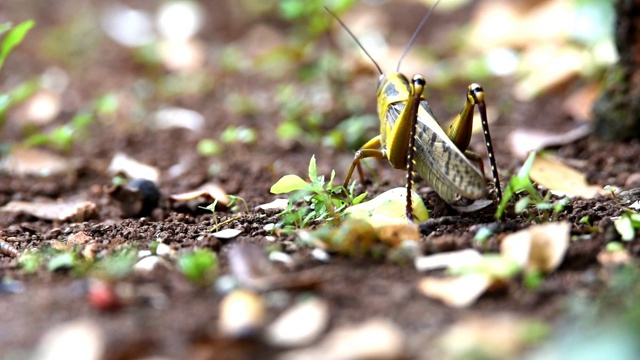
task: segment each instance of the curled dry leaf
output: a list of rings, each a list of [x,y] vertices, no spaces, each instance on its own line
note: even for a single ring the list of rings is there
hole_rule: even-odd
[[[510,145],[511,152],[521,159],[526,159],[530,152],[541,150],[545,148],[569,144],[587,136],[591,133],[591,125],[587,123],[583,123],[576,128],[560,134],[556,132],[527,129],[517,129],[510,133],[508,140]]]
[[[309,360],[332,359],[336,360],[357,359],[394,359],[403,358],[405,333],[394,323],[386,319],[377,318],[358,325],[345,326],[332,330],[318,345],[304,349],[291,351],[282,355],[280,360]]]
[[[34,202],[12,201],[0,208],[0,212],[20,213],[29,215],[46,220],[65,221],[82,222],[94,218],[98,216],[98,209],[97,205],[89,201],[78,201],[71,200],[64,202]]]
[[[530,178],[534,181],[550,190],[558,191],[571,196],[577,196],[589,199],[594,197],[598,193],[605,195],[609,193],[597,186],[592,186],[587,183],[585,175],[547,155],[539,154],[535,159],[530,172]]]
[[[154,167],[140,162],[123,153],[117,153],[113,158],[108,168],[108,172],[114,175],[117,174],[124,174],[128,177],[134,179],[146,179],[158,184],[160,176],[160,171]]]
[[[506,236],[502,241],[501,246],[501,253],[503,257],[513,260],[528,272],[539,272],[548,273],[556,269],[563,260],[570,241],[570,229],[571,225],[567,222],[558,222],[539,225],[534,225],[528,228]]]
[[[10,153],[0,163],[0,169],[16,176],[25,176],[29,175],[48,176],[59,174],[66,174],[75,175],[74,168],[70,160],[45,150],[33,148],[29,148],[13,147]]]
[[[195,190],[183,193],[169,195],[169,199],[174,202],[190,202],[194,201],[200,203],[205,203],[210,204],[216,200],[218,201],[217,205],[224,206],[228,206],[231,200],[225,191],[219,185],[212,183],[206,183]]]
[[[479,263],[483,257],[476,249],[464,249],[464,250],[442,253],[426,256],[416,258],[414,262],[415,266],[418,271],[427,271],[455,267],[465,266]]]
[[[315,297],[296,304],[287,310],[282,314],[270,325],[266,328],[266,341],[271,345],[281,347],[296,347],[308,345],[317,339],[326,328],[329,321],[329,307],[327,303],[321,299]]]
[[[486,291],[490,288],[494,281],[489,275],[481,274],[468,274],[459,276],[446,278],[426,277],[421,280],[418,285],[419,290],[426,296],[437,299],[449,306],[458,308],[467,307],[472,304]]]
[[[224,335],[233,338],[244,338],[256,336],[265,323],[266,315],[266,307],[261,296],[255,293],[245,290],[236,290],[225,296],[220,305],[220,310],[218,326],[219,331]]]

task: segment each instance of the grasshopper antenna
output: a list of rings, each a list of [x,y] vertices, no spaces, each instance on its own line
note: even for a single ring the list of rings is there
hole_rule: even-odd
[[[396,72],[399,72],[401,62],[404,58],[412,46],[416,39],[419,34],[426,23],[426,21],[430,16],[435,8],[438,4],[440,0],[437,0],[432,6],[427,13],[423,18],[405,48],[399,60],[397,65]]]
[[[356,37],[344,23],[338,18],[336,14],[335,14],[325,6],[324,5],[325,10],[334,18],[335,18],[346,31],[354,40],[361,49],[374,64],[378,71],[381,76],[383,73],[379,65],[367,51],[364,47]]]

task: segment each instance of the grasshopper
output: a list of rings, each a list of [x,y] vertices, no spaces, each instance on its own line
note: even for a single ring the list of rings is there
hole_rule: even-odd
[[[437,2],[427,13],[412,36],[398,62],[395,72],[385,74],[355,36],[338,17],[328,9],[327,10],[349,34],[374,64],[380,74],[377,89],[377,106],[380,123],[380,134],[366,142],[356,153],[343,185],[347,187],[356,167],[361,179],[365,179],[359,162],[365,158],[386,158],[393,168],[407,170],[407,199],[406,212],[408,220],[412,222],[411,189],[413,182],[413,171],[417,172],[434,190],[446,202],[453,205],[462,205],[487,195],[487,190],[482,159],[479,155],[467,149],[470,143],[474,109],[477,104],[481,117],[483,132],[498,200],[502,197],[497,168],[487,120],[483,88],[475,82],[468,87],[465,104],[446,133],[439,125],[423,93],[426,83],[424,76],[418,74],[414,75],[411,81],[399,71],[401,62],[421,31]],[[473,165],[472,161],[478,164],[479,168]]]

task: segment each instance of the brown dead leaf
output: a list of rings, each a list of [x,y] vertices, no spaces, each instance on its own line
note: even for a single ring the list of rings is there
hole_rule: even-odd
[[[291,351],[282,355],[280,360],[309,360],[332,359],[394,359],[403,358],[405,334],[396,324],[386,319],[376,318],[361,324],[344,326],[333,330],[317,345],[303,349]]]
[[[35,202],[11,201],[0,209],[3,212],[17,213],[27,214],[42,219],[47,220],[81,222],[94,218],[98,216],[98,209],[97,205],[89,201],[77,201],[72,200],[64,202]]]
[[[531,151],[536,151],[551,147],[569,144],[587,136],[591,133],[591,124],[585,123],[573,129],[563,133],[529,129],[517,129],[511,132],[508,139],[511,151],[514,155],[521,159],[526,159]]]
[[[313,297],[298,303],[294,305],[279,316],[272,324],[267,327],[265,337],[266,341],[273,346],[282,347],[295,347],[307,345],[316,340],[326,328],[329,322],[330,318],[329,306],[327,302],[321,299]]]
[[[585,175],[553,158],[544,154],[538,154],[535,159],[530,172],[530,178],[534,181],[550,190],[561,192],[570,196],[577,196],[589,199],[598,194],[605,195],[609,193],[597,186],[592,186],[587,183]]]
[[[503,257],[513,260],[528,272],[539,272],[548,273],[553,271],[560,265],[563,260],[570,241],[570,231],[571,225],[567,222],[555,222],[539,225],[534,225],[528,228],[508,235],[502,240],[501,247],[501,253]]]
[[[45,150],[32,148],[13,147],[9,154],[0,164],[0,170],[4,170],[13,175],[20,176],[34,175],[41,176],[49,176],[59,174],[74,174],[74,168],[70,160]]]
[[[217,199],[219,205],[224,206],[228,206],[231,200],[225,191],[219,185],[212,183],[206,183],[195,190],[183,193],[169,195],[169,200],[176,202],[183,202],[198,201],[202,203],[206,203],[210,204]]]
[[[245,290],[235,290],[223,298],[220,304],[220,311],[219,315],[218,328],[221,333],[232,338],[244,338],[254,336],[260,331],[266,320],[266,306],[261,296],[253,292]]]
[[[599,84],[589,84],[582,87],[570,95],[563,103],[563,110],[575,119],[584,121],[592,119],[592,110],[593,106],[601,91]]]
[[[430,277],[426,277],[421,280],[418,285],[419,290],[426,296],[437,299],[449,306],[458,308],[467,307],[474,303],[482,294],[490,288],[494,280],[490,276],[483,274],[468,274],[455,277],[442,278]]]
[[[118,174],[122,173],[132,179],[146,179],[158,184],[160,176],[160,171],[154,167],[140,162],[123,153],[118,153],[113,157],[108,169],[109,173],[114,174]]]

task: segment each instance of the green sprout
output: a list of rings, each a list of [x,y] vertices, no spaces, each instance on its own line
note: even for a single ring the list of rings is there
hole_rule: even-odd
[[[207,249],[201,249],[179,255],[177,261],[177,267],[185,276],[189,280],[194,283],[202,285],[210,285],[218,275],[218,260],[215,253]]]
[[[334,186],[335,171],[331,171],[330,180],[326,183],[324,175],[318,176],[315,156],[312,156],[309,164],[308,173],[310,184],[296,175],[286,175],[273,185],[270,191],[274,194],[291,194],[287,208],[281,214],[285,227],[305,228],[310,222],[318,222],[327,221],[333,223],[339,222],[342,213],[348,206],[358,204],[366,197],[366,193],[356,196],[354,195],[355,181],[346,189],[342,186]],[[294,206],[299,202],[306,204],[299,207]],[[346,200],[342,195],[346,195]]]
[[[212,212],[213,217],[215,225],[212,229],[213,232],[222,226],[230,222],[238,219],[240,217],[233,217],[224,221],[219,224],[216,212],[216,208],[218,204],[218,199],[215,199],[213,203],[205,207],[200,206],[201,209],[207,210]],[[240,209],[238,203],[243,203],[246,212],[248,213],[249,211],[247,203],[242,197],[233,195],[228,195],[230,200],[227,206],[231,211],[235,213],[240,212]]]
[[[556,201],[551,201],[551,192],[547,192],[543,198],[536,190],[532,181],[529,175],[535,159],[536,153],[532,151],[516,176],[512,177],[504,191],[502,198],[495,215],[496,220],[502,218],[508,204],[515,194],[525,192],[527,195],[519,199],[514,206],[515,213],[522,213],[528,209],[532,203],[538,212],[538,214],[547,220],[550,212],[554,221],[558,219],[558,216],[570,202],[569,198],[562,198]]]

